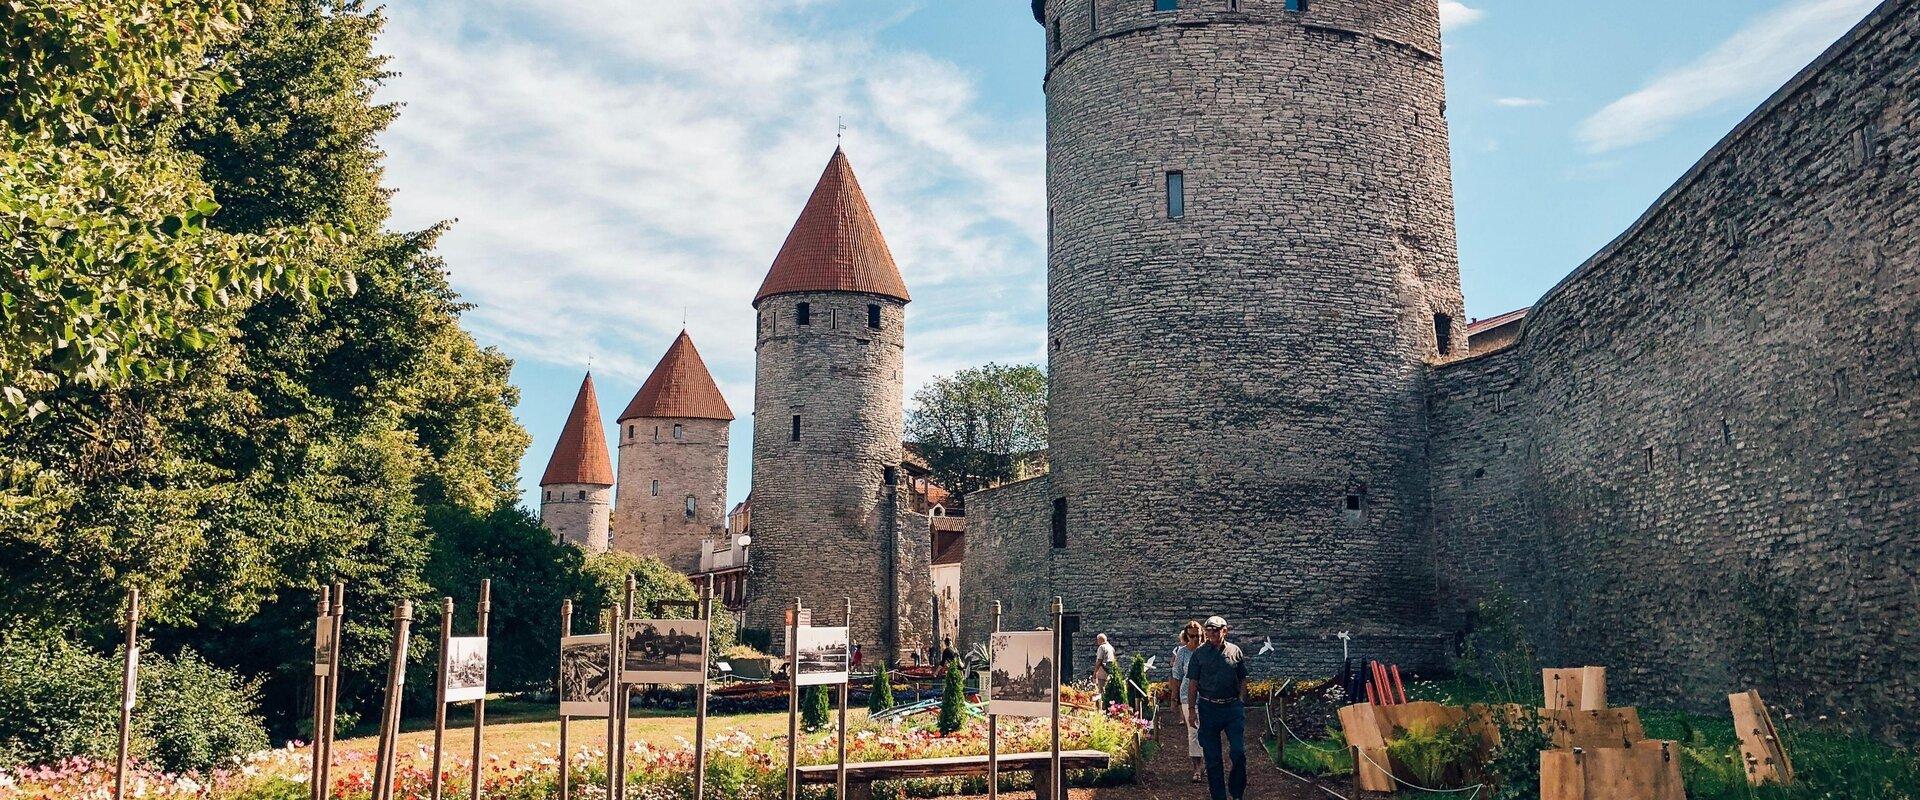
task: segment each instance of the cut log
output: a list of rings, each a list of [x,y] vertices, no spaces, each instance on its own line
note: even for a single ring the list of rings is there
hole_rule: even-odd
[[[1740,739],[1742,759],[1749,784],[1756,787],[1771,783],[1790,786],[1795,780],[1792,763],[1768,710],[1757,690],[1733,694],[1729,698],[1736,732]]]

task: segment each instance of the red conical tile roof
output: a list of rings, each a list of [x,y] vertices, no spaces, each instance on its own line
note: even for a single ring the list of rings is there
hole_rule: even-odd
[[[542,486],[558,484],[580,484],[612,486],[615,482],[592,378],[589,372],[584,379],[566,423],[556,444],[547,468],[540,482]]]
[[[734,416],[687,333],[683,330],[617,420],[622,421],[636,417],[659,418],[664,417],[733,420]]]
[[[845,154],[837,148],[755,297],[754,306],[769,296],[793,292],[838,291],[876,294],[907,302],[911,298]]]

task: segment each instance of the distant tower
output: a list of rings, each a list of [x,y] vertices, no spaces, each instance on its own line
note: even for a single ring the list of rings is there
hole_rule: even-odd
[[[630,554],[656,556],[675,569],[689,574],[698,570],[702,538],[724,536],[725,530],[729,428],[734,416],[686,331],[682,330],[619,418],[619,487],[612,548]]]
[[[752,502],[752,568],[747,626],[777,629],[795,597],[814,608],[837,609],[844,596],[854,599],[853,639],[881,653],[902,641],[894,622],[900,595],[894,568],[900,548],[895,488],[902,451],[904,319],[908,291],[844,153],[837,148],[754,299],[758,314]]]
[[[605,441],[605,434],[592,378],[589,372],[583,382],[541,481],[541,522],[561,540],[592,553],[607,551],[614,476]]]
[[[1426,526],[1424,363],[1464,350],[1437,0],[1313,0],[1309,2],[1035,0],[1034,11],[1045,28],[1049,223],[1048,307],[1053,585],[1090,631],[1117,633],[1128,642],[1157,642],[1191,616],[1220,612],[1243,631],[1271,636],[1288,659],[1325,659],[1321,635],[1349,627],[1373,643],[1370,654],[1421,665],[1435,659],[1433,542]]]

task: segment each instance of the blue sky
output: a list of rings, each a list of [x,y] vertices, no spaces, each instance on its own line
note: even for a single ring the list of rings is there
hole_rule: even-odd
[[[523,489],[531,493],[590,360],[606,414],[617,414],[685,323],[736,413],[729,494],[736,501],[748,491],[753,367],[751,296],[834,146],[836,120],[845,119],[846,146],[916,301],[909,306],[907,393],[931,377],[988,361],[1043,362],[1044,311],[1042,35],[1022,0],[707,0],[695,4],[617,0],[410,0],[393,5],[382,47],[399,73],[382,95],[406,106],[384,139],[398,227],[458,220],[442,245],[455,285],[472,304],[466,327],[515,359],[521,421],[535,438],[521,467]],[[1445,0],[1446,56],[1463,282],[1469,316],[1485,317],[1528,305],[1624,228],[1740,119],[1876,5],[1875,0]]]

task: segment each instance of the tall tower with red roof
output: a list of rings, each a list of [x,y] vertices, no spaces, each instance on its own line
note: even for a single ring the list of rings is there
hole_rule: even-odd
[[[901,652],[930,624],[930,586],[907,577],[927,574],[925,536],[901,536],[899,474],[902,453],[904,321],[909,294],[845,154],[837,148],[754,298],[758,314],[752,502],[753,567],[746,627],[777,629],[795,597],[813,608],[837,609],[844,596],[854,599],[853,639],[874,652]]]
[[[619,462],[618,505],[613,522],[613,548],[630,554],[655,556],[679,571],[691,573],[698,569],[702,539],[725,535],[725,525],[729,429],[734,416],[691,339],[683,329],[619,417]]]
[[[592,376],[588,373],[582,383],[571,411],[541,480],[541,522],[561,540],[590,552],[602,552],[607,550],[614,478]]]

